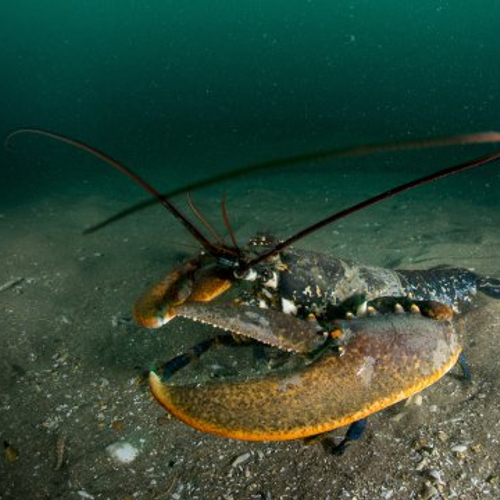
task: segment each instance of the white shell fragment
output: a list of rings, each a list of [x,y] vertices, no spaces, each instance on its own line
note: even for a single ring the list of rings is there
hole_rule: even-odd
[[[91,500],[95,498],[94,496],[90,494],[83,490],[78,490],[80,491],[77,491],[78,496],[83,499],[91,499]]]
[[[282,310],[285,314],[296,315],[297,313],[297,307],[292,301],[285,298],[281,299]]]
[[[251,456],[251,453],[247,452],[239,456],[232,462],[231,467],[233,467],[234,468],[239,466],[246,462]]]
[[[111,458],[120,463],[127,464],[133,462],[137,457],[140,451],[128,442],[117,442],[110,445],[106,448],[106,452],[110,455]]]

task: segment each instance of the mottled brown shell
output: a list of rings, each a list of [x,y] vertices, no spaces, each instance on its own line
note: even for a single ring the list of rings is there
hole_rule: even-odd
[[[164,407],[187,424],[199,430],[231,438],[258,441],[296,439],[321,433],[347,425],[409,397],[440,379],[456,362],[461,350],[452,323],[445,321],[435,321],[419,315],[391,315],[340,322],[340,326],[350,338],[342,354],[327,351],[316,361],[301,370],[288,373],[276,373],[262,378],[245,381],[216,381],[201,385],[175,385],[161,382],[157,374],[151,373],[150,384],[153,394]]]
[[[284,351],[299,353],[307,353],[313,351],[325,342],[325,337],[318,334],[319,325],[314,321],[305,321],[290,315],[270,309],[262,309],[243,305],[221,304],[203,304],[191,302],[175,308],[175,312],[180,316],[211,325],[242,336],[256,340],[262,343],[276,347]]]

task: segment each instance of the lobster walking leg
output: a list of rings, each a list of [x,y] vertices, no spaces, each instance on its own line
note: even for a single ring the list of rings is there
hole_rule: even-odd
[[[236,340],[234,338],[231,334],[221,334],[202,341],[189,349],[186,353],[183,353],[173,358],[159,366],[155,371],[156,373],[161,374],[161,379],[165,382],[169,380],[177,373],[193,361],[198,359],[209,350],[212,348],[220,346],[233,346],[244,345],[243,343]]]

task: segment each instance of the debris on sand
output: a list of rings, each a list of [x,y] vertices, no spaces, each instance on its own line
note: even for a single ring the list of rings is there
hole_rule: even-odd
[[[119,463],[126,464],[133,462],[137,457],[140,451],[128,442],[117,442],[107,446],[106,450],[112,459]]]
[[[19,284],[24,281],[24,277],[18,277],[10,280],[1,285],[0,286],[0,293],[8,290]]]
[[[9,443],[6,441],[4,441],[5,457],[6,461],[10,463],[16,462],[19,458],[19,453],[17,449]]]

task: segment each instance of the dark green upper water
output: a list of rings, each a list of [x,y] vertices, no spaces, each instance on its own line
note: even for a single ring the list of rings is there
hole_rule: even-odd
[[[0,81],[1,137],[16,127],[37,126],[79,138],[123,160],[165,188],[224,169],[268,158],[313,150],[319,147],[500,128],[499,3],[492,0],[473,2],[464,0],[404,2],[394,0],[322,1],[309,0],[211,1],[59,1],[20,0],[0,3]],[[115,174],[95,165],[93,161],[45,138],[17,137],[14,152],[1,151],[2,201],[11,202],[59,183],[63,187],[97,175],[109,183],[118,182]],[[413,166],[429,167],[428,163],[411,154]],[[452,154],[451,161],[464,158],[463,151]]]

